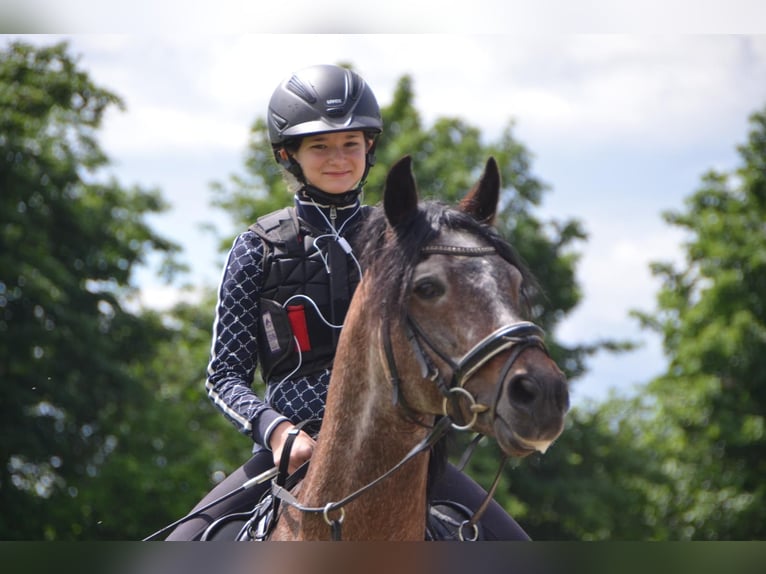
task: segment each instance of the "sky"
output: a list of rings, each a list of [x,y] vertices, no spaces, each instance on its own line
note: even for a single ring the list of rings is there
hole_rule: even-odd
[[[650,261],[683,261],[682,234],[662,220],[664,210],[681,210],[707,170],[732,171],[740,163],[735,147],[746,140],[749,114],[766,107],[766,35],[722,34],[694,28],[691,34],[661,28],[590,34],[577,27],[547,33],[331,34],[240,33],[236,28],[220,33],[159,30],[161,17],[149,28],[108,33],[90,30],[41,35],[0,35],[0,47],[17,38],[42,45],[65,39],[96,83],[122,96],[128,109],[109,112],[98,140],[113,162],[108,172],[124,184],[159,188],[172,210],[151,220],[157,229],[183,246],[183,258],[192,267],[189,284],[216,286],[224,256],[216,251],[216,239],[199,226],[210,222],[226,235],[235,232],[226,216],[210,207],[210,184],[242,171],[249,126],[264,113],[272,90],[290,72],[310,64],[350,62],[372,86],[382,107],[390,103],[397,80],[407,73],[413,78],[417,106],[426,125],[443,116],[457,116],[478,127],[489,142],[512,120],[516,138],[533,154],[532,173],[549,186],[538,214],[544,220],[580,219],[589,238],[575,247],[581,255],[577,277],[583,291],[583,302],[559,327],[556,336],[565,343],[586,343],[605,338],[633,340],[643,345],[636,351],[620,356],[599,355],[588,362],[589,373],[573,385],[574,405],[603,400],[610,392],[631,393],[665,369],[660,341],[628,315],[631,309],[652,310],[659,285],[649,272]],[[178,295],[145,270],[139,275],[144,305],[168,306]]]

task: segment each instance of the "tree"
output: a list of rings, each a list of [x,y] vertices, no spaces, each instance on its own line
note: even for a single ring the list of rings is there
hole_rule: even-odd
[[[0,286],[0,379],[5,383],[0,416],[0,508],[0,539],[62,539],[119,535],[119,531],[104,532],[99,525],[107,514],[124,508],[119,483],[99,482],[106,463],[125,451],[135,422],[134,409],[152,401],[155,382],[141,380],[143,366],[155,356],[156,345],[170,334],[158,315],[130,313],[123,303],[133,289],[132,272],[154,252],[164,257],[164,270],[169,278],[179,268],[174,259],[179,247],[154,232],[144,218],[167,208],[157,190],[124,187],[114,180],[101,181],[97,174],[110,163],[95,138],[107,108],[124,108],[120,97],[94,84],[63,43],[41,49],[15,42],[0,52]],[[135,465],[142,455],[138,449],[131,454]],[[96,492],[107,485],[115,488],[110,492]]]
[[[211,293],[208,298],[194,304],[180,303],[160,315],[144,311],[143,318],[149,320],[153,317],[164,325],[163,339],[156,342],[151,356],[131,367],[131,374],[139,389],[124,407],[116,433],[120,448],[114,450],[99,468],[97,483],[80,494],[80,503],[93,509],[94,525],[84,538],[141,539],[188,513],[194,504],[231,470],[241,465],[252,449],[252,442],[232,429],[231,425],[214,409],[204,391],[205,368],[209,359],[211,325],[215,300]],[[131,501],[130,506],[115,502],[115,492],[123,500]]]
[[[674,486],[665,497],[665,523],[672,529],[670,537],[704,539],[762,539],[766,534],[766,393],[766,190],[766,110],[752,114],[748,142],[738,147],[741,164],[733,173],[709,172],[703,178],[701,188],[686,200],[684,212],[666,212],[665,221],[687,231],[683,268],[669,263],[653,263],[653,273],[663,280],[655,313],[636,313],[644,326],[661,334],[669,364],[666,372],[647,386],[657,404],[657,414],[653,422],[656,448],[665,455],[665,471]]]

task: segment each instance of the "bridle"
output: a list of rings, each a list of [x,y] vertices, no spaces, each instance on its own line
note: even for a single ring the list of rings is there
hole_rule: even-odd
[[[302,505],[287,489],[275,483],[271,484],[274,497],[305,513],[321,514],[331,529],[333,540],[341,540],[341,527],[345,514],[344,507],[368,490],[391,475],[417,455],[435,445],[452,428],[459,430],[470,430],[481,413],[490,410],[490,406],[478,403],[475,398],[465,387],[468,380],[484,365],[492,359],[507,350],[512,350],[502,369],[495,401],[516,360],[528,348],[537,347],[547,355],[548,351],[543,341],[544,331],[537,324],[527,321],[520,321],[501,327],[478,342],[459,359],[454,360],[438,348],[411,316],[405,315],[405,333],[421,369],[422,377],[436,384],[444,398],[443,414],[425,437],[407,453],[401,461],[378,478],[338,501],[329,503],[322,507],[310,507]],[[382,340],[389,378],[393,391],[394,403],[399,405],[411,420],[417,420],[417,413],[407,405],[401,392],[401,381],[394,356],[389,322],[384,322],[381,329]],[[504,457],[493,483],[484,501],[472,517],[460,526],[459,533],[461,540],[476,540],[478,536],[478,522],[493,496],[506,461]],[[496,254],[495,247],[468,247],[449,245],[430,245],[422,249],[420,253],[478,257]],[[451,404],[453,413],[459,413],[458,403],[461,399],[468,400],[471,419],[467,422],[455,423],[449,408]],[[431,356],[424,347],[446,364],[452,373],[446,378],[436,366]],[[472,529],[473,537],[464,537],[464,529]],[[334,518],[330,515],[339,511],[338,517]]]
[[[469,421],[462,424],[452,423],[452,427],[458,430],[468,430],[472,428],[479,414],[490,409],[488,405],[478,403],[470,392],[465,389],[466,382],[484,365],[496,356],[510,349],[512,351],[503,368],[500,382],[504,381],[507,374],[523,351],[530,347],[537,347],[547,353],[543,340],[544,332],[539,326],[531,322],[523,321],[501,327],[480,341],[456,362],[437,348],[432,341],[416,322],[408,316],[406,327],[412,335],[408,337],[421,369],[423,377],[435,383],[444,397],[443,415],[454,419],[458,411],[454,408],[451,416],[448,407],[450,403],[454,406],[462,397],[469,402],[469,409],[473,416]],[[451,374],[448,382],[424,350],[422,343],[449,367]],[[395,367],[392,354],[387,353],[389,368]],[[400,381],[392,379],[392,385],[399,385]]]
[[[537,347],[548,355],[544,340],[544,330],[533,322],[521,321],[502,326],[477,343],[456,361],[436,346],[427,334],[412,317],[406,315],[404,319],[405,333],[421,370],[422,377],[436,384],[444,398],[443,416],[453,418],[448,411],[449,402],[455,407],[460,398],[467,399],[472,416],[470,420],[461,424],[452,423],[452,427],[458,430],[468,430],[473,427],[479,414],[487,411],[491,407],[476,402],[475,398],[465,388],[466,382],[484,365],[499,354],[511,349],[511,354],[503,367],[500,382],[504,381],[516,361],[523,351],[530,347]],[[395,402],[410,413],[414,412],[406,403],[400,391],[401,382],[394,358],[389,323],[384,323],[382,332],[384,351]],[[430,245],[420,251],[425,254],[437,254],[478,257],[496,254],[495,247],[468,247],[449,245]],[[451,373],[448,379],[441,373],[428,353],[424,351],[424,346],[446,364]],[[453,408],[454,414],[460,410]]]

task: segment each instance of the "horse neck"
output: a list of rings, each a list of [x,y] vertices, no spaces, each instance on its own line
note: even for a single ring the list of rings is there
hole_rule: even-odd
[[[393,404],[391,386],[387,378],[378,332],[365,319],[355,320],[364,303],[351,306],[338,348],[320,436],[307,476],[302,486],[304,504],[318,506],[340,500],[373,481],[398,464],[427,433],[427,429],[406,419],[398,406]],[[429,453],[422,453],[382,481],[371,488],[349,505],[344,526],[344,538],[354,539],[379,538],[386,533],[422,541],[424,531],[425,497]],[[325,533],[328,527],[321,523],[318,528]]]

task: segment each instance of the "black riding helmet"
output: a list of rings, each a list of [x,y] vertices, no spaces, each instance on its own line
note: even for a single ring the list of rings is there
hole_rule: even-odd
[[[275,90],[269,102],[267,121],[270,140],[277,162],[294,175],[303,186],[304,192],[323,201],[346,203],[356,198],[360,192],[370,168],[375,162],[374,149],[374,139],[382,130],[382,120],[380,110],[374,94],[362,77],[352,70],[333,65],[316,65],[299,70],[283,81]],[[299,165],[287,151],[294,151],[299,145],[302,137],[324,133],[362,130],[373,142],[366,156],[366,165],[362,180],[357,188],[339,196],[328,194],[308,184]]]

